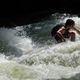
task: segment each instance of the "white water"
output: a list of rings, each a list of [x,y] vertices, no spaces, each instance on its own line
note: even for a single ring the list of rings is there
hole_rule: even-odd
[[[38,45],[34,43],[30,37],[25,37],[25,32],[23,31],[23,27],[16,27],[16,29],[6,29],[4,28],[0,29],[0,40],[4,42],[8,42],[8,44],[5,43],[6,46],[7,44],[9,48],[7,48],[9,52],[9,55],[7,56],[3,55],[6,54],[6,51],[0,54],[0,80],[62,80],[66,79],[71,80],[78,80],[80,79],[79,74],[80,76],[80,37],[77,33],[76,41],[75,42],[71,42],[68,40],[65,42],[59,44],[45,45],[43,47],[39,47]],[[80,18],[76,17],[72,17],[72,19],[76,21],[76,25],[79,26],[80,24]],[[23,32],[22,36],[15,36],[17,35],[16,33],[21,29]],[[64,19],[64,23],[66,19],[70,17],[68,17]],[[20,56],[15,56],[15,55],[19,55]],[[2,48],[5,47],[4,45]],[[6,33],[6,37],[5,35]]]

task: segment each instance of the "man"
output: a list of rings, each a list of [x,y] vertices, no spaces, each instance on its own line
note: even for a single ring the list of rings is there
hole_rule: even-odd
[[[66,25],[59,24],[61,25],[57,25],[52,29],[51,34],[56,40],[58,43],[66,41],[65,39],[67,38],[71,40],[71,41],[75,41],[75,32],[69,30],[74,30],[79,33],[80,33],[80,30],[76,28],[75,27],[75,23],[72,19],[68,19],[65,24]]]

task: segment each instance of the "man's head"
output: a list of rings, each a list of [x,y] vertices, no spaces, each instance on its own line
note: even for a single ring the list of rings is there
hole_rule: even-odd
[[[70,27],[70,28],[74,26],[75,24],[75,23],[72,19],[68,19],[65,24],[65,28]]]

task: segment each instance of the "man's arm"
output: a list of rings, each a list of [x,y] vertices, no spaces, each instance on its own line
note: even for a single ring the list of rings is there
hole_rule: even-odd
[[[62,41],[66,41],[63,35],[59,32],[58,31],[56,35],[58,35],[61,39]]]
[[[80,29],[78,29],[74,27],[72,28],[80,34]]]
[[[65,39],[63,35],[65,30],[63,26],[62,28],[57,31],[57,35],[63,40],[61,41],[65,41]]]

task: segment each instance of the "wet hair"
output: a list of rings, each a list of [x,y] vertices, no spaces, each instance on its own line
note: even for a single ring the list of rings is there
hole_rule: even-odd
[[[75,23],[72,19],[68,19],[65,24],[65,28],[66,27],[69,25],[74,25]]]

